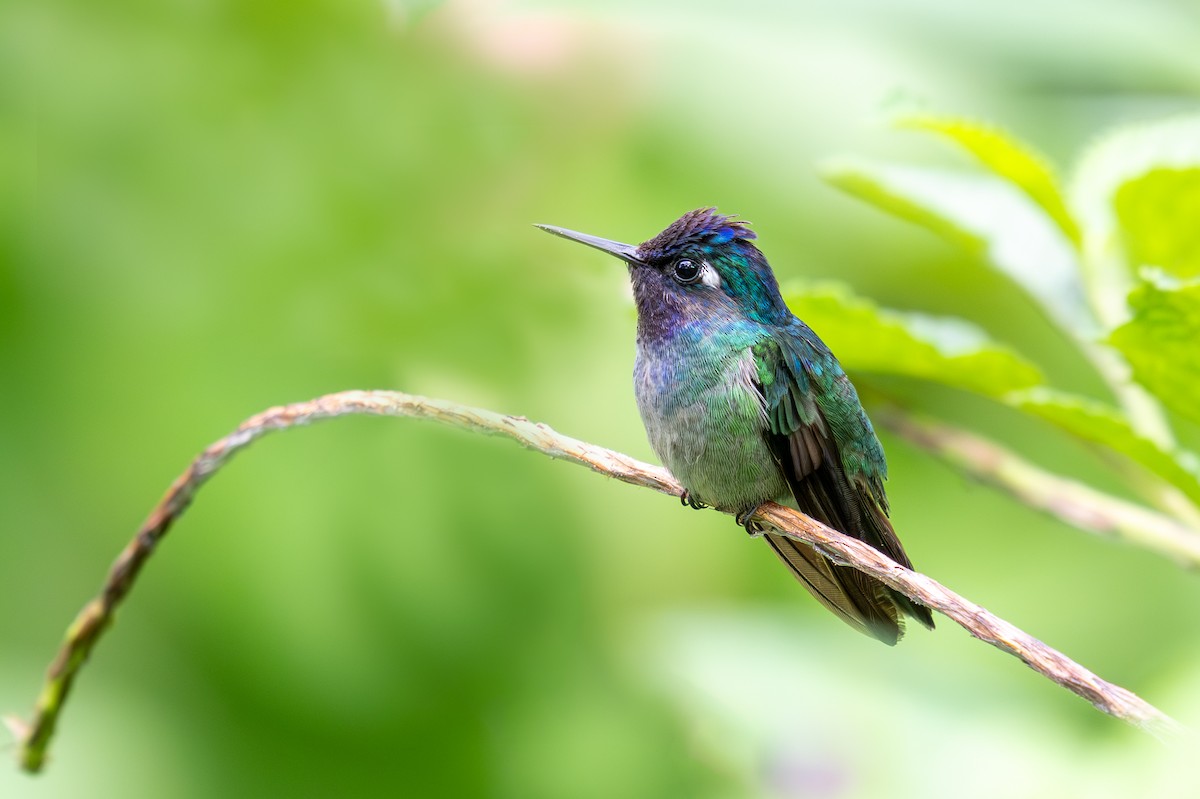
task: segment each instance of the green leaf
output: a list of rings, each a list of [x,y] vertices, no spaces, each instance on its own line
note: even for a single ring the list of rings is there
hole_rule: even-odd
[[[1200,163],[1191,168],[1158,168],[1120,186],[1114,199],[1115,209],[1128,260],[1131,266],[1154,265],[1177,277],[1192,278],[1200,276]]]
[[[1167,450],[1135,432],[1124,415],[1111,406],[1082,397],[1041,387],[1037,387],[1024,391],[1016,392],[1006,398],[1008,404],[1025,412],[1043,419],[1078,437],[1101,445],[1125,456],[1180,489],[1194,502],[1200,503],[1200,473],[1194,453],[1182,450]]]
[[[1017,186],[1045,211],[1071,241],[1078,245],[1081,239],[1080,230],[1063,197],[1058,179],[1048,161],[1030,147],[996,127],[959,118],[922,115],[901,116],[897,121],[897,126],[932,132],[948,137],[973,155],[992,172]]]
[[[1090,148],[1078,164],[1070,184],[1069,194],[1072,206],[1089,235],[1106,237],[1117,230],[1118,223],[1115,200],[1121,188],[1158,170],[1187,171],[1200,167],[1200,114],[1190,114],[1160,121],[1123,128],[1107,135]],[[1133,246],[1133,251],[1142,252],[1143,244]],[[1134,236],[1143,228],[1134,226]],[[1191,229],[1196,226],[1194,222],[1183,227]],[[1151,251],[1157,251],[1156,245],[1151,245]],[[1148,188],[1162,189],[1162,185]]]
[[[1098,328],[1083,294],[1075,251],[1062,233],[1026,194],[1007,181],[988,175],[965,174],[949,171],[874,164],[860,161],[844,160],[827,164],[822,172],[827,180],[838,187],[897,216],[922,225],[982,257],[1021,286],[1063,328],[1090,334]]]
[[[911,184],[922,182],[921,170],[904,167],[878,165],[855,159],[828,160],[820,170],[825,180],[850,194],[900,218],[920,225],[980,257],[986,256],[987,243],[984,238],[929,197],[930,191],[912,190]]]
[[[786,293],[787,302],[794,312],[814,329],[831,348],[845,367],[851,370],[919,378],[997,398],[1016,390],[1040,384],[1043,378],[1037,368],[1012,351],[988,340],[984,332],[964,320],[885,310],[838,284],[822,284],[808,287],[791,287]]]
[[[1142,271],[1143,282],[1130,293],[1129,302],[1133,315],[1131,320],[1112,332],[1108,342],[1122,352],[1133,369],[1134,377],[1163,402],[1187,418],[1200,423],[1200,280],[1180,282],[1158,270],[1146,269]]]

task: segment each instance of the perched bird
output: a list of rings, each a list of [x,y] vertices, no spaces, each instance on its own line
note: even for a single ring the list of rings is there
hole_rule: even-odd
[[[888,519],[885,455],[854,388],[836,358],[818,336],[786,307],[768,262],[753,242],[757,235],[742,221],[705,207],[686,214],[657,235],[637,247],[545,224],[541,229],[616,256],[627,263],[637,310],[637,353],[634,376],[637,402],[652,448],[684,487],[682,502],[696,508],[709,505],[736,510],[738,522],[754,533],[751,517],[766,500],[789,504],[831,527],[864,541],[904,566],[912,567]],[[891,645],[900,640],[905,614],[933,629],[931,611],[861,572],[832,562],[809,546],[769,532],[763,538],[795,576],[825,607],[856,629]]]

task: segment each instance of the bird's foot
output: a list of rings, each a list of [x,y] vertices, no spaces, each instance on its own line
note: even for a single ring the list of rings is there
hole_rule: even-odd
[[[691,509],[700,510],[709,507],[692,497],[689,491],[685,489],[682,492],[680,496],[681,504],[693,508]]]
[[[753,518],[761,506],[761,503],[741,511],[735,516],[736,523],[745,528],[748,534],[752,536],[759,536],[764,532],[764,528],[762,524],[753,520]]]

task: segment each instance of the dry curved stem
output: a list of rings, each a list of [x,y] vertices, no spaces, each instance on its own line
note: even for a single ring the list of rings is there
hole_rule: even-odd
[[[266,433],[324,419],[353,414],[422,417],[477,432],[504,436],[552,457],[570,461],[622,481],[677,496],[683,488],[666,470],[598,446],[562,435],[539,423],[443,401],[389,391],[348,391],[266,410],[242,423],[234,432],[205,449],[170,487],[131,542],[116,559],[100,594],[84,606],[68,629],[57,656],[51,663],[30,723],[10,718],[9,727],[19,739],[19,762],[25,770],[37,773],[45,763],[47,748],[74,680],[157,544],[192,501],[198,489],[238,451]],[[901,567],[863,542],[850,538],[788,508],[767,503],[755,517],[785,535],[814,546],[833,559],[870,574],[918,602],[940,612],[964,627],[970,634],[1020,658],[1033,669],[1084,698],[1103,711],[1156,734],[1179,729],[1173,720],[1129,691],[1105,681],[1038,640],[923,575]]]
[[[885,426],[925,450],[940,457],[972,477],[1006,491],[1022,502],[1081,530],[1119,539],[1169,557],[1186,568],[1200,569],[1200,532],[1171,517],[1135,503],[1123,500],[1043,469],[996,443],[973,433],[890,407],[871,414]]]

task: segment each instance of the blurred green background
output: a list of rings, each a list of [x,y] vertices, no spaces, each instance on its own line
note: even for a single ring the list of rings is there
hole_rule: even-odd
[[[0,711],[27,714],[63,630],[162,491],[197,451],[264,407],[348,388],[394,388],[530,416],[567,433],[652,460],[631,395],[634,316],[620,265],[532,229],[540,221],[639,242],[690,208],[711,204],[752,219],[781,278],[839,278],[886,306],[964,316],[1037,357],[1047,372],[1079,370],[1019,292],[933,238],[848,199],[816,177],[820,160],[845,153],[958,164],[946,149],[882,124],[896,105],[984,117],[1013,129],[1063,163],[1107,126],[1194,107],[1200,90],[1200,16],[1190,0],[745,2],[405,2],[122,0],[101,4],[11,1],[0,10],[3,178],[0,188]],[[406,420],[348,418],[266,439],[217,476],[163,546],[77,684],[45,775],[34,779],[0,767],[0,796],[48,797],[375,796],[612,797],[1195,796],[1200,788],[1192,751],[1161,747],[946,622],[890,650],[843,627],[731,521],[492,440]],[[1038,515],[886,435],[895,523],[919,568],[1183,720],[1200,725],[1200,581],[1159,557],[1080,533]],[[1025,447],[1045,432],[982,403],[964,405],[1000,438]],[[1069,470],[1088,456],[1066,448],[1045,459]]]

